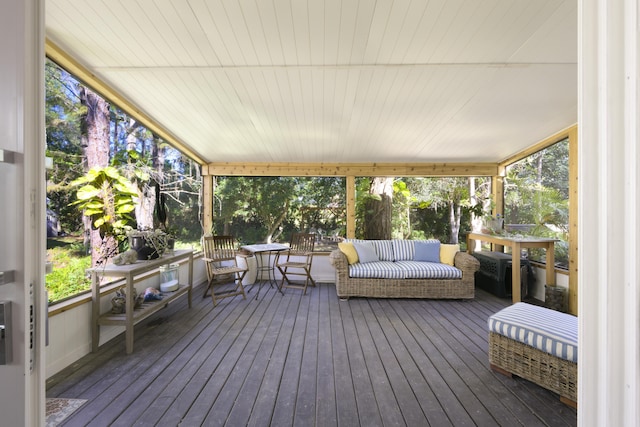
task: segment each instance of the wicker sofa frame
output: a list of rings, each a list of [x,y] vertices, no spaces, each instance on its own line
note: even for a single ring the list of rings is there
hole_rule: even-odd
[[[514,375],[530,381],[558,394],[562,402],[573,407],[577,407],[577,363],[560,358],[495,332],[489,332],[489,360],[491,368],[496,371],[509,376]]]
[[[465,252],[459,252],[455,255],[454,266],[462,271],[462,279],[393,279],[371,278],[357,278],[349,277],[349,266],[345,255],[339,249],[331,252],[330,261],[335,269],[335,277],[337,296],[342,299],[347,299],[351,297],[394,298],[456,299],[471,299],[475,298],[474,276],[479,267],[479,263],[476,258]]]

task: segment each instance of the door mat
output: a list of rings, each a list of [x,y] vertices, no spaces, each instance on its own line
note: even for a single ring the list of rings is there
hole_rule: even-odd
[[[51,427],[59,425],[64,420],[68,417],[76,410],[84,404],[88,400],[82,399],[54,398],[46,398],[46,426]]]

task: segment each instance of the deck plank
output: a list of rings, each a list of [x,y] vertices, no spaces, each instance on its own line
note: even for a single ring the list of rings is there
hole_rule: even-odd
[[[346,426],[421,425],[443,426],[450,425],[577,425],[576,410],[561,403],[558,396],[530,382],[497,374],[489,369],[487,318],[511,302],[478,290],[473,301],[368,299],[338,300],[333,284],[320,284],[303,292],[288,288],[283,295],[270,287],[261,288],[258,300],[252,291],[244,301],[241,297],[223,299],[215,309],[209,299],[195,298],[191,310],[179,300],[137,325],[134,353],[125,354],[123,334],[47,380],[47,396],[88,399],[86,403],[61,425],[65,426],[132,426],[224,425],[231,426],[298,425]],[[202,288],[193,291],[200,296]]]
[[[332,360],[334,376],[333,380],[335,387],[335,408],[338,425],[347,426],[355,426],[359,424],[358,410],[356,399],[355,390],[347,344],[348,337],[345,333],[344,322],[342,315],[341,305],[347,306],[349,302],[341,301],[332,294],[336,290],[330,286],[326,286],[328,297],[329,321],[331,334]]]
[[[288,352],[284,355],[284,366],[276,398],[274,410],[271,421],[273,425],[293,425],[295,415],[299,382],[301,377],[305,340],[314,338],[306,336],[308,314],[312,297],[308,291],[308,294],[301,302],[295,315],[295,321],[292,327],[291,337],[288,346]],[[291,298],[294,290],[287,288],[285,298]]]

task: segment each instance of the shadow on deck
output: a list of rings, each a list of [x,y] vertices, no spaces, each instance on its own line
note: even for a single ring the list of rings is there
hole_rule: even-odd
[[[284,296],[265,286],[256,301],[254,288],[243,301],[241,296],[224,300],[214,309],[210,299],[201,299],[201,289],[194,289],[194,308],[187,310],[185,302],[177,302],[136,326],[135,351],[127,357],[124,350],[123,334],[47,381],[47,396],[87,399],[86,403],[61,425],[69,426],[82,425],[240,426],[287,425],[349,426],[406,425],[411,426],[506,425],[576,425],[576,411],[560,402],[557,395],[522,379],[505,377],[489,370],[487,351],[487,317],[510,303],[477,289],[474,301],[337,299],[334,284],[321,284],[303,296],[299,291],[287,289]]]

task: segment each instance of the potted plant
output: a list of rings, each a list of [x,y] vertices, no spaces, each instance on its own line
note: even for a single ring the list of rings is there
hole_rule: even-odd
[[[99,236],[93,236],[94,241],[99,237],[99,242],[91,241],[93,265],[99,265],[118,254],[121,245],[126,238],[126,232],[135,221],[131,214],[135,209],[134,197],[137,197],[137,193],[128,180],[118,172],[117,168],[109,167],[92,168],[83,176],[73,181],[71,185],[79,187],[76,193],[77,200],[73,204],[77,206],[90,221],[92,229],[98,231]]]
[[[169,236],[161,229],[136,230],[131,229],[127,234],[129,242],[129,247],[137,251],[139,260],[145,260],[156,259],[165,253],[169,246]]]

